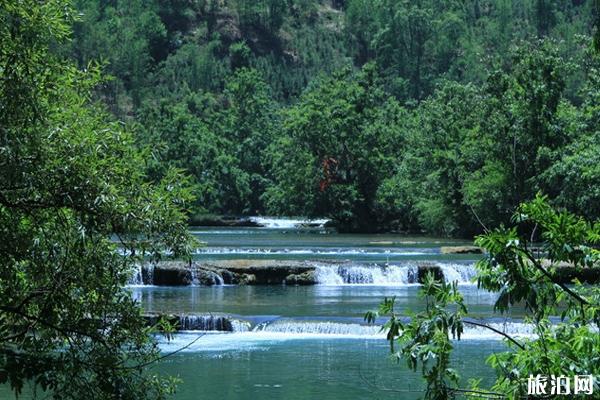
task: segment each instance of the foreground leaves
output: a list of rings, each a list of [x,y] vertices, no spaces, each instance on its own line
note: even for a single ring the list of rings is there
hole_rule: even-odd
[[[158,357],[158,350],[140,314],[140,310],[124,287],[135,264],[147,256],[182,255],[189,253],[193,243],[186,231],[185,209],[192,199],[188,184],[178,171],[170,170],[161,182],[148,182],[144,174],[145,154],[136,149],[132,137],[122,125],[111,121],[103,110],[90,101],[91,90],[101,81],[98,70],[92,65],[83,72],[48,51],[53,45],[68,38],[73,12],[66,1],[0,1],[0,383],[7,383],[18,394],[26,383],[32,383],[51,396],[62,399],[131,399],[162,398],[173,390],[173,381],[148,372],[145,367]]]
[[[450,398],[458,394],[468,394],[490,398],[522,399],[527,396],[527,382],[530,375],[560,376],[591,375],[598,376],[600,372],[600,287],[580,284],[576,279],[569,283],[564,277],[564,267],[570,267],[580,271],[600,268],[598,247],[600,224],[588,222],[565,211],[557,211],[549,205],[546,197],[538,195],[535,200],[521,205],[513,217],[514,227],[501,227],[477,238],[475,243],[486,250],[485,256],[477,263],[479,287],[499,294],[493,309],[506,315],[515,307],[524,307],[526,314],[523,322],[531,325],[533,335],[529,339],[517,338],[475,320],[465,319],[467,311],[456,285],[437,281],[430,275],[423,283],[421,294],[426,300],[425,311],[412,315],[409,323],[399,324],[399,316],[394,313],[393,302],[387,299],[381,304],[379,312],[367,314],[366,319],[372,323],[379,314],[391,317],[384,327],[388,334],[391,350],[397,358],[405,359],[413,371],[421,364],[421,371],[427,382],[426,399]],[[497,380],[489,390],[479,389],[479,382],[473,381],[470,389],[459,388],[459,375],[450,368],[450,354],[452,350],[451,336],[459,340],[465,323],[489,329],[503,338],[510,350],[490,355],[487,362],[496,370]],[[600,390],[596,381],[594,391]]]

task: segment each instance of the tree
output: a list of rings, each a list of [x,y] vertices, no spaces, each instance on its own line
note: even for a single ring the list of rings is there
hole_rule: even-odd
[[[284,118],[283,125],[286,134],[270,149],[275,185],[269,188],[265,194],[267,205],[271,211],[289,214],[326,215],[338,222],[341,229],[358,230],[371,230],[377,227],[378,217],[375,212],[375,201],[377,189],[383,179],[390,176],[397,153],[402,149],[402,133],[398,128],[403,112],[398,103],[386,96],[377,82],[377,76],[374,66],[369,63],[355,76],[347,70],[323,81],[305,94],[298,104],[288,110]]]
[[[479,227],[471,209],[466,204],[464,188],[466,183],[472,176],[472,172],[479,164],[482,157],[480,150],[482,144],[478,137],[482,102],[481,93],[473,86],[449,82],[444,85],[414,111],[417,123],[409,137],[408,156],[403,162],[410,173],[404,176],[409,179],[416,195],[414,203],[420,225],[430,232],[447,235],[472,235]]]
[[[140,308],[124,287],[135,263],[145,256],[159,257],[166,252],[185,255],[193,243],[186,231],[185,209],[192,199],[186,181],[175,171],[169,171],[163,180],[150,183],[143,173],[146,154],[136,149],[132,136],[121,124],[111,121],[102,108],[91,101],[91,91],[99,82],[99,72],[92,64],[83,72],[49,50],[68,38],[74,11],[66,1],[5,1],[0,3],[0,384],[8,383],[17,394],[29,381],[55,397],[63,399],[132,399],[163,398],[172,390],[172,380],[166,380],[147,370],[146,366],[158,359],[158,348],[140,314]]]
[[[234,145],[235,149],[233,154],[238,161],[240,169],[246,172],[249,177],[250,190],[247,197],[243,198],[244,206],[239,211],[256,214],[262,212],[264,208],[262,204],[261,195],[270,184],[267,171],[268,167],[265,154],[267,148],[274,138],[274,128],[279,125],[275,113],[275,106],[271,96],[270,89],[258,71],[253,69],[243,68],[236,72],[226,84],[224,95],[227,100],[228,106],[226,110],[227,130],[227,136]]]
[[[561,125],[566,126],[570,137],[570,142],[564,146],[557,147],[549,156],[553,161],[540,175],[538,179],[544,192],[550,196],[554,205],[565,208],[586,218],[590,219],[597,218],[600,214],[600,132],[598,128],[600,123],[600,80],[599,76],[600,66],[596,57],[592,53],[585,63],[588,75],[580,93],[583,103],[578,106],[563,106],[560,112]]]
[[[599,0],[595,0],[594,5],[594,11],[595,15],[594,20],[595,30],[593,40],[593,45],[596,52],[600,53],[600,2]]]
[[[197,197],[196,203],[191,211],[195,214],[204,213],[241,213],[248,205],[248,198],[251,194],[249,173],[241,169],[236,150],[237,146],[228,135],[227,128],[229,124],[227,111],[220,111],[216,98],[209,94],[189,94],[182,99],[168,98],[161,99],[157,102],[147,103],[140,111],[140,120],[145,122],[137,127],[137,136],[141,146],[151,148],[152,156],[147,164],[148,174],[155,179],[164,179],[172,168],[186,171],[193,180]]]
[[[277,0],[238,0],[237,5],[238,12],[241,25],[246,28],[262,28],[275,35],[281,27],[288,7],[285,1]]]
[[[132,106],[139,106],[142,101],[142,90],[148,83],[149,71],[154,63],[161,61],[167,56],[169,48],[167,31],[158,13],[158,8],[154,2],[134,0],[129,1],[100,2],[79,0],[78,5],[83,15],[81,21],[75,23],[72,45],[72,51],[80,67],[84,67],[93,60],[102,60],[108,63],[107,71],[118,78],[105,83],[101,88],[112,111],[120,117],[132,111]]]
[[[454,285],[436,282],[431,275],[424,284],[422,292],[429,300],[426,312],[414,315],[407,326],[400,323],[400,316],[393,313],[393,303],[386,299],[380,307],[380,312],[369,312],[365,318],[372,322],[381,313],[392,317],[385,326],[392,351],[396,341],[400,346],[396,356],[406,359],[413,370],[420,364],[428,383],[426,395],[427,399],[442,399],[465,393],[518,400],[527,396],[528,377],[539,375],[597,375],[600,371],[597,357],[600,352],[600,288],[582,284],[575,278],[569,283],[561,269],[566,264],[580,272],[600,268],[600,253],[597,248],[600,241],[600,222],[589,222],[566,211],[557,211],[550,206],[546,197],[538,196],[532,201],[521,205],[515,214],[512,228],[503,226],[478,237],[475,242],[486,250],[486,255],[476,265],[478,286],[498,294],[494,309],[502,313],[509,313],[514,306],[525,307],[526,313],[525,322],[531,325],[535,337],[530,339],[517,339],[479,321],[466,318],[468,311]],[[475,386],[469,389],[457,387],[458,377],[447,361],[452,348],[449,334],[459,339],[465,323],[488,329],[503,337],[508,347],[507,351],[491,355],[487,362],[496,370],[498,378],[491,388],[483,390]],[[541,243],[541,251],[532,249],[537,240]],[[551,316],[559,316],[559,323],[550,322]]]

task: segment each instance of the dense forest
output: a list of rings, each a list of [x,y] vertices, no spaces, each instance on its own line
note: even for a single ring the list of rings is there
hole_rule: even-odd
[[[447,235],[471,235],[508,220],[519,203],[534,198],[538,191],[548,195],[555,205],[592,219],[600,216],[600,62],[591,45],[599,6],[592,0],[418,0],[114,0],[110,1],[78,0],[74,3],[80,13],[70,42],[54,50],[85,68],[98,61],[109,78],[96,88],[93,96],[131,131],[138,145],[147,150],[146,167],[149,176],[158,182],[176,167],[191,176],[197,199],[191,214],[253,215],[258,214],[327,216],[343,230],[363,231],[382,230],[421,231]]]
[[[410,370],[423,372],[426,400],[482,394],[489,398],[522,399],[532,379],[588,377],[586,392],[598,391],[600,340],[600,287],[596,278],[600,259],[600,0],[75,0],[0,0],[0,398],[22,398],[164,400],[174,393],[179,379],[162,373],[156,363],[191,348],[203,336],[232,337],[218,352],[202,347],[208,358],[181,358],[171,364],[189,372],[193,400],[211,385],[219,390],[206,397],[258,399],[267,397],[318,398],[327,386],[335,398],[365,398],[347,382],[370,387],[361,365],[378,375],[384,370],[368,360],[378,347],[353,343],[355,329],[371,342],[374,337],[367,328],[386,331],[393,357],[406,359]],[[342,231],[410,231],[452,236],[475,236],[476,247],[442,246],[443,240],[405,241],[403,236],[349,235],[314,235],[314,229],[274,230],[218,229],[192,232],[188,224],[219,215],[245,216],[255,214],[326,216]],[[478,336],[459,365],[464,369],[485,356],[497,376],[489,391],[479,369],[464,390],[450,352],[468,324],[499,334],[510,348],[497,352]],[[165,347],[188,317],[213,321],[232,317],[246,329],[193,327],[197,337],[171,352]],[[235,284],[256,286],[250,290],[221,290],[225,269],[200,269],[200,261],[223,261],[240,267]],[[403,295],[384,299],[379,309],[364,315],[370,324],[385,315],[387,321],[378,328],[356,323],[359,311],[370,300],[399,289]],[[155,287],[154,273],[162,269],[182,279],[164,286],[218,286],[168,291]],[[278,321],[313,327],[287,330],[303,340],[276,339],[284,330],[261,330]],[[299,290],[296,285],[330,284],[316,278],[322,268],[335,277],[334,290]],[[144,270],[152,272],[151,286],[132,287],[134,273],[144,284]],[[348,256],[351,269],[365,280],[342,280]],[[238,345],[255,333],[265,346]],[[274,292],[256,279],[260,273],[278,287]],[[513,334],[486,324],[516,324]],[[459,288],[456,274],[478,284]],[[464,259],[464,250],[480,252],[477,259]],[[402,377],[397,388],[416,391]],[[206,310],[206,314],[178,314],[182,310]],[[193,277],[211,272],[212,283]],[[306,378],[313,363],[317,379]],[[259,240],[247,232],[268,232]],[[397,395],[396,386],[378,389]],[[466,319],[470,305],[477,320]],[[164,309],[170,316],[144,312]],[[229,368],[251,360],[246,369]],[[532,336],[518,333],[530,325]],[[251,356],[254,350],[274,358]],[[335,327],[323,332],[316,324]]]

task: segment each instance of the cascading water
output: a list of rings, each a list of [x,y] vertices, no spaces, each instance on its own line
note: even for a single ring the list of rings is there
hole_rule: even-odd
[[[154,268],[155,268],[154,264],[147,264],[144,269],[143,267],[142,270],[144,276],[144,271],[145,273],[145,277],[143,276],[143,283],[146,284],[152,285],[154,282]]]
[[[324,285],[362,284],[381,285],[406,285],[418,283],[418,278],[419,266],[414,263],[403,263],[405,264],[387,265],[343,265],[339,266],[333,265],[318,265],[315,270],[316,278],[318,283]],[[456,281],[462,284],[469,283],[476,273],[476,271],[473,265],[463,264],[458,264],[436,263],[431,266],[439,268],[447,282]]]
[[[142,265],[140,264],[136,264],[133,273],[128,282],[129,285],[143,285],[143,272]]]
[[[365,249],[357,248],[339,248],[321,247],[302,248],[284,247],[280,248],[258,247],[204,247],[196,250],[194,254],[203,255],[223,255],[227,254],[246,255],[268,255],[272,256],[281,255],[331,256],[360,257],[387,257],[412,256],[418,256],[430,254],[436,254],[437,250],[409,248],[396,249],[380,248],[382,249],[370,248]]]
[[[263,227],[274,229],[293,229],[298,228],[304,226],[319,227],[323,227],[330,219],[300,219],[284,218],[262,217],[250,217],[249,219],[254,222]]]
[[[483,322],[488,326],[506,334],[514,338],[525,337],[534,337],[534,325],[520,322]],[[503,339],[503,336],[485,327],[472,325],[465,322],[463,334],[461,335],[461,339],[470,340],[482,340],[486,339],[495,340],[493,339],[499,340]]]
[[[191,282],[191,286],[205,285],[209,286],[216,285],[224,285],[224,278],[219,274],[213,271],[205,270],[196,270],[196,268],[191,268],[190,272]]]
[[[216,285],[224,285],[224,280],[222,276],[218,274],[215,273],[214,276],[215,274]]]
[[[384,266],[374,265],[345,265],[341,266],[321,265],[315,269],[318,284],[326,285],[361,284],[386,285],[396,284],[401,285],[411,284],[417,282],[417,265],[405,264],[407,265],[388,265]]]
[[[129,285],[139,285],[137,286],[146,285],[152,285],[154,281],[154,264],[146,264],[144,265],[140,264],[136,264],[131,277],[128,282]]]
[[[211,331],[234,332],[245,332],[249,331],[250,325],[248,322],[230,318],[226,316],[210,315],[191,315],[187,314],[185,315],[181,315],[179,319],[180,329],[188,331]]]
[[[386,331],[381,332],[381,325],[363,325],[355,323],[346,323],[327,321],[317,321],[286,319],[281,319],[273,322],[260,324],[255,327],[251,332],[264,333],[274,333],[286,335],[340,335],[356,337],[385,337]],[[534,325],[518,322],[490,322],[480,321],[480,323],[484,323],[498,331],[503,332],[515,338],[531,337],[534,336]],[[465,322],[463,334],[460,339],[467,340],[502,340],[503,336],[492,330],[481,326],[475,326]]]
[[[464,264],[442,263],[438,263],[435,265],[439,266],[446,281],[447,282],[451,282],[456,281],[462,284],[471,283],[472,279],[475,277],[477,272],[475,267],[471,264]]]

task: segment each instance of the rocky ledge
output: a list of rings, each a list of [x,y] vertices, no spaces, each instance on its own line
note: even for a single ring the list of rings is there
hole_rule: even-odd
[[[439,251],[443,254],[482,254],[483,250],[479,247],[475,246],[442,246]]]
[[[241,320],[229,315],[223,314],[183,314],[161,313],[147,313],[142,315],[148,326],[156,326],[162,318],[175,327],[176,330],[181,331],[183,330],[229,332],[241,332],[248,331],[250,327],[250,322]]]
[[[198,285],[207,286],[227,284],[248,285],[313,285],[319,283],[317,270],[318,266],[332,267],[338,274],[343,275],[355,266],[349,262],[339,261],[319,261],[267,260],[224,260],[220,261],[197,261],[189,263],[177,261],[150,263],[142,266],[135,283],[140,284],[163,286],[177,286]],[[594,284],[600,282],[600,268],[577,268],[567,265],[560,265],[550,270],[557,281],[563,283],[571,283],[575,278],[584,283]],[[428,272],[432,273],[439,279],[444,279],[444,271],[440,264],[427,262],[417,262],[416,266],[411,269],[406,283],[421,283]]]
[[[261,285],[280,284],[284,283],[291,284],[316,284],[315,273],[315,266],[306,262],[284,261],[271,261],[229,260],[227,261],[195,262],[190,263],[180,262],[164,262],[144,265],[142,275],[144,279],[144,284],[152,284],[162,286],[181,286],[195,284],[210,286],[220,284]]]
[[[316,269],[319,264],[342,269],[350,265],[346,262],[329,261],[325,262],[282,260],[226,260],[222,261],[187,262],[173,261],[166,261],[155,263],[149,263],[143,266],[140,274],[141,284],[164,286],[185,286],[193,284],[207,286],[226,284],[249,285],[274,285],[278,284],[295,285],[313,285],[318,283]],[[422,282],[427,272],[431,272],[439,279],[445,278],[441,269],[437,264],[421,262],[417,267],[411,283]]]

